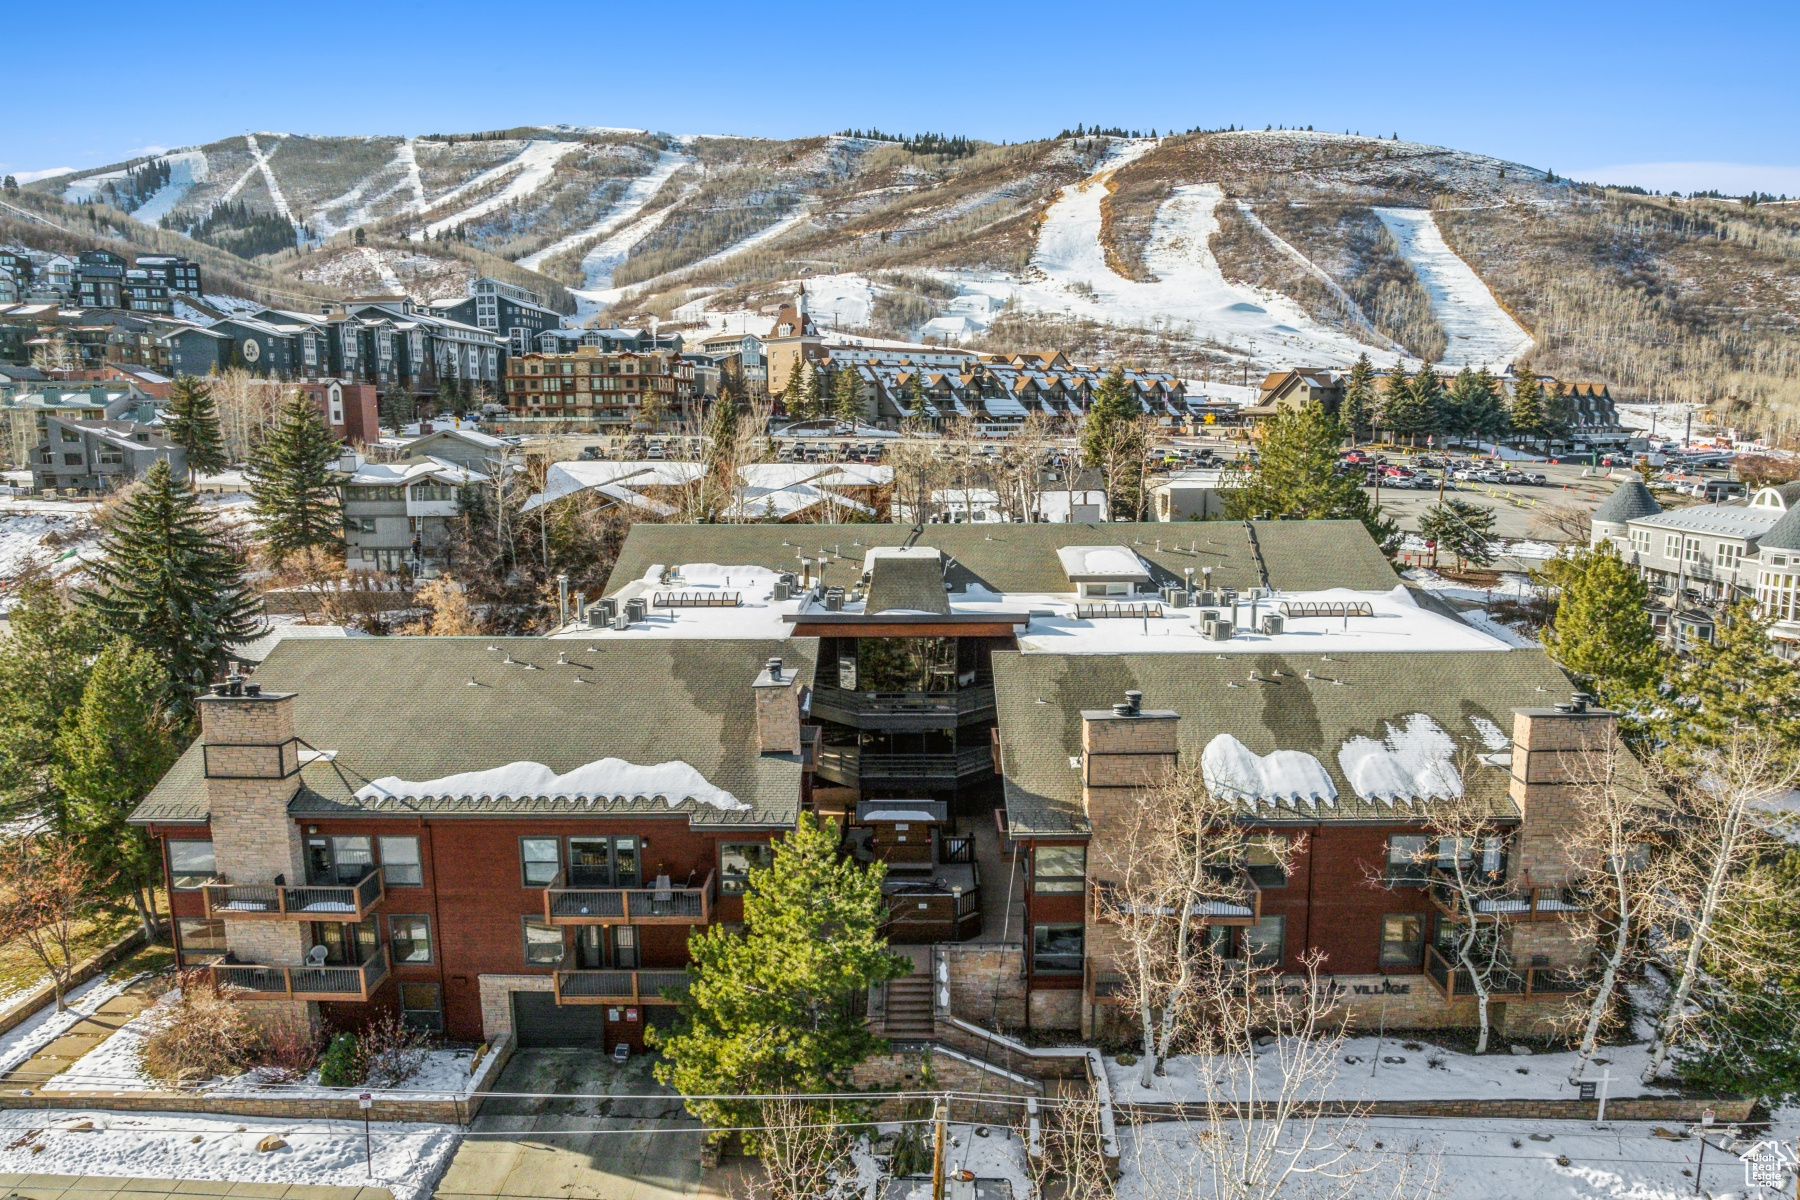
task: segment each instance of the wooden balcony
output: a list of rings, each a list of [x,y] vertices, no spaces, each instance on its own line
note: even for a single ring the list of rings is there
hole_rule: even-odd
[[[1235,894],[1228,892],[1195,904],[1192,914],[1200,926],[1219,926],[1242,927],[1254,926],[1260,921],[1263,890],[1245,869],[1215,873],[1215,882],[1236,889]],[[1092,916],[1096,919],[1111,919],[1118,902],[1109,895],[1108,885],[1097,882],[1088,889],[1091,900]],[[1172,919],[1177,915],[1172,907],[1164,914]]]
[[[978,937],[982,927],[981,890],[978,866],[972,862],[965,864],[940,864],[933,875],[916,877],[892,872],[883,882],[882,890],[888,913],[881,930],[892,944],[927,944]]]
[[[699,887],[601,888],[570,886],[566,872],[558,874],[545,891],[545,920],[552,925],[635,925],[674,924],[703,925],[712,923],[716,889],[713,871]]]
[[[261,919],[358,923],[367,918],[386,895],[380,869],[373,869],[353,885],[335,886],[213,883],[203,887],[205,913],[208,918]]]
[[[389,952],[383,945],[370,960],[358,966],[277,966],[215,963],[210,968],[215,984],[238,989],[249,999],[275,999],[368,1002],[389,974]]]
[[[1581,906],[1566,888],[1533,886],[1527,872],[1520,886],[1504,890],[1481,888],[1475,901],[1475,918],[1478,923],[1501,922],[1536,922],[1562,919],[1581,910]],[[1441,870],[1434,870],[1426,889],[1432,904],[1451,921],[1465,922],[1468,916],[1456,889],[1453,876]]]
[[[663,995],[664,990],[685,993],[690,981],[686,969],[652,969],[648,970],[589,970],[559,971],[554,974],[556,1004],[660,1005],[677,1003]]]
[[[1487,989],[1490,1000],[1519,999],[1533,996],[1578,994],[1587,989],[1587,981],[1565,968],[1531,967],[1520,970],[1512,966],[1500,965],[1488,977]],[[1457,966],[1434,946],[1426,946],[1424,972],[1446,1000],[1476,996],[1476,989],[1472,975],[1467,969]]]

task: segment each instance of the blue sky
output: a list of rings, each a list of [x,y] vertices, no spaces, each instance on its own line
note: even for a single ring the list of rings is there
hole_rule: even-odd
[[[796,136],[862,125],[1020,141],[1081,122],[1144,128],[1282,124],[1378,133],[1487,153],[1574,176],[1684,190],[1706,186],[1800,194],[1799,6],[1791,0],[1680,6],[1662,3],[1354,4],[1158,3],[1118,0],[1108,4],[920,2],[892,6],[686,3],[679,5],[433,3],[122,4],[10,5],[6,33],[17,64],[0,119],[0,171],[96,166],[151,149],[201,143],[257,129],[332,134],[456,131],[556,122],[644,127],[672,132]]]

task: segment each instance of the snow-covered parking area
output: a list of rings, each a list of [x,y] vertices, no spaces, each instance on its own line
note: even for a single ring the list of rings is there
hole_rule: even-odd
[[[426,1200],[461,1139],[454,1126],[402,1124],[371,1125],[372,1160],[365,1167],[363,1126],[354,1122],[290,1121],[158,1113],[12,1110],[0,1113],[0,1172],[157,1178],[387,1188],[397,1200]]]

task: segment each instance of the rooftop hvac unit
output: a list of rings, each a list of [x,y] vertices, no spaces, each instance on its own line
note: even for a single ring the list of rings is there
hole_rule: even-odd
[[[784,602],[790,598],[790,585],[784,578],[774,582],[771,598],[773,602]]]
[[[628,622],[634,622],[642,620],[645,616],[647,609],[646,603],[642,597],[635,597],[626,601],[625,608],[625,615]]]
[[[1198,619],[1202,625],[1217,621],[1219,617],[1219,612],[1215,609],[1203,609],[1199,612]]]
[[[1185,589],[1177,586],[1166,589],[1164,599],[1171,608],[1182,609],[1188,608],[1189,594]]]
[[[1274,636],[1282,634],[1284,630],[1285,619],[1280,613],[1267,613],[1261,617],[1261,630],[1265,635]]]
[[[827,611],[836,612],[842,610],[844,599],[844,593],[842,588],[834,587],[827,590],[824,597],[824,606]]]
[[[1201,590],[1196,595],[1194,603],[1198,606],[1204,608],[1215,608],[1220,606],[1221,602],[1218,591],[1212,590]]]
[[[611,623],[611,627],[616,631],[623,631],[629,629],[631,621],[628,615],[621,614],[614,617]]]
[[[603,627],[611,624],[618,614],[618,603],[616,599],[610,598],[603,598],[590,608],[589,615],[589,625],[596,627]]]
[[[1233,635],[1233,626],[1229,620],[1216,620],[1205,627],[1205,636],[1214,641],[1229,641]]]
[[[1221,607],[1231,607],[1236,605],[1238,594],[1235,589],[1221,589],[1218,593],[1218,602]]]

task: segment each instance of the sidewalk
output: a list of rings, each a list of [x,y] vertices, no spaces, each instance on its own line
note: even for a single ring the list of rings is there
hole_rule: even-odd
[[[7,1200],[157,1200],[176,1197],[240,1197],[261,1200],[394,1200],[388,1189],[214,1181],[187,1181],[167,1179],[21,1174],[0,1174],[0,1188],[5,1189]]]

